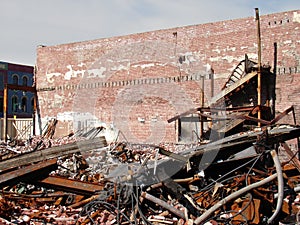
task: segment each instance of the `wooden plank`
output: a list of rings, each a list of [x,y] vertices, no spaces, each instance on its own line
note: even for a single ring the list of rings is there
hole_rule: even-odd
[[[55,158],[57,157],[75,153],[81,151],[79,152],[87,151],[100,148],[107,146],[106,142],[105,137],[99,137],[94,139],[77,142],[53,147],[35,151],[17,156],[0,162],[0,171],[1,171],[12,168],[26,165],[32,163],[46,160],[47,159]]]
[[[241,79],[227,88],[223,90],[218,94],[211,99],[210,104],[210,105],[214,105],[215,104],[219,101],[221,100],[227,95],[232,92],[239,87],[257,75],[257,72],[253,72],[251,73],[250,73],[241,78]]]
[[[1,186],[6,184],[8,183],[12,183],[15,181],[21,181],[26,177],[30,177],[28,176],[35,177],[37,177],[32,175],[35,174],[39,173],[39,175],[42,175],[44,170],[49,170],[49,171],[53,170],[57,168],[57,159],[53,159],[45,161],[39,163],[27,166],[23,168],[19,168],[15,170],[0,175],[0,184]]]
[[[40,185],[48,187],[59,190],[62,190],[71,193],[86,195],[92,195],[99,191],[103,190],[103,185],[87,182],[61,177],[55,176],[48,176],[48,177],[38,182]]]

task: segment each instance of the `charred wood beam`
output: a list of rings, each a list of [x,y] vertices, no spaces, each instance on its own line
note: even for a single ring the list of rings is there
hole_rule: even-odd
[[[240,115],[234,116],[234,114],[231,118],[233,119],[235,116],[238,120],[238,118],[241,119],[252,121],[260,123],[265,125],[269,125],[270,123],[271,122],[261,119],[260,119],[253,117],[245,115]]]
[[[179,184],[172,180],[169,175],[165,172],[165,168],[163,167],[161,168],[160,168],[157,175],[159,179],[162,183],[162,185],[170,195],[179,201],[189,212],[190,213],[195,216],[200,216],[200,213],[198,209],[194,207],[184,195],[187,192],[186,189]]]
[[[148,169],[152,171],[157,171],[164,170],[166,174],[166,179],[171,177],[175,179],[180,178],[183,176],[189,176],[207,168],[213,163],[219,160],[227,160],[231,156],[255,145],[263,145],[263,150],[267,146],[271,146],[300,136],[300,127],[294,126],[285,127],[277,126],[272,129],[268,130],[268,134],[267,139],[262,140],[261,138],[266,131],[253,132],[229,136],[213,142],[193,148],[187,150],[179,154],[170,154],[170,152],[159,150],[165,155],[169,155],[170,158],[164,160],[160,160],[157,164],[149,164]]]
[[[202,116],[203,117],[209,118],[213,121],[217,121],[233,119],[240,119],[252,121],[261,123],[265,125],[269,125],[270,123],[270,121],[265,121],[267,120],[260,119],[246,115],[234,115],[218,116],[209,115],[198,112],[198,114]]]
[[[276,123],[289,113],[289,112],[294,111],[294,107],[292,106],[288,108],[289,109],[283,110],[285,111],[281,113],[273,119],[270,123],[270,124],[274,124]]]
[[[184,162],[188,162],[188,158],[182,155],[175,153],[171,152],[160,147],[158,147],[159,149],[159,153],[163,155],[168,156],[171,158]]]
[[[13,158],[5,160],[0,162],[0,171],[6,170],[12,168],[23,166],[32,163],[43,161],[45,160],[79,152],[87,151],[100,148],[107,146],[107,145],[106,141],[104,137],[100,137],[100,138],[91,139],[91,140],[82,141],[74,143],[57,146],[45,149],[19,155]]]
[[[252,146],[256,142],[258,137],[262,135],[264,131],[260,131],[258,132],[254,132],[229,136],[214,142],[191,149],[184,153],[191,155],[188,157],[194,157],[203,155],[204,153],[217,151],[221,153],[225,158],[240,151]],[[275,127],[268,131],[268,143],[264,144],[270,145],[277,144],[284,141],[299,137],[300,135],[300,127],[295,126],[291,127],[285,127],[281,128],[279,127]]]
[[[162,183],[165,188],[169,194],[179,201],[188,211],[190,213],[195,216],[200,216],[200,213],[198,209],[194,207],[184,195],[185,193],[186,195],[186,189],[184,188],[180,185],[170,178],[166,179],[162,182]]]
[[[197,109],[192,109],[190,110],[189,110],[181,114],[171,118],[166,121],[169,123],[170,123],[177,120],[182,117],[185,116],[192,114],[197,112]]]
[[[265,111],[270,107],[260,106],[254,106],[256,107],[250,106],[248,106],[243,107],[235,107],[227,108],[205,107],[201,107],[193,109],[191,109],[183,113],[173,117],[167,120],[168,122],[169,123],[170,123],[177,120],[181,118],[192,114],[195,113],[201,114],[203,116],[207,118],[210,118],[209,115],[205,114],[202,113],[207,112],[211,113],[224,112],[248,112],[252,114],[254,114],[258,112],[260,110]],[[270,124],[270,122],[268,121],[260,120],[265,123],[262,124]],[[255,117],[249,117],[249,121],[250,120]],[[258,119],[256,118],[255,118],[257,123]],[[221,118],[217,118],[220,120],[221,120]]]
[[[0,175],[0,186],[4,186],[8,184],[13,185],[21,181],[30,181],[34,176],[36,180],[36,178],[40,177],[41,178],[46,176],[53,170],[57,169],[57,159],[52,159],[46,161],[40,162],[36,164],[30,165],[23,168],[19,168],[15,170]]]
[[[201,107],[193,109],[191,109],[183,113],[173,117],[167,120],[169,124],[170,123],[174,121],[175,121],[180,118],[194,113],[203,112],[212,112],[210,113],[217,112],[221,112],[225,111],[228,112],[232,112],[236,111],[237,112],[252,111],[257,107],[250,106],[252,107],[241,107],[223,108],[219,108]],[[204,115],[206,115],[205,113]]]

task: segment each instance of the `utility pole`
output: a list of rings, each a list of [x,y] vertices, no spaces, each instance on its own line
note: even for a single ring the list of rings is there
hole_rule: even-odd
[[[259,12],[258,8],[255,8],[256,17],[257,31],[257,36],[258,54],[258,63],[257,80],[257,94],[258,100],[257,98],[257,103],[259,107],[258,114],[258,119],[261,119],[261,103],[262,105],[261,98],[262,100],[261,93],[261,40],[260,27]],[[261,125],[261,123],[258,123],[259,128]]]

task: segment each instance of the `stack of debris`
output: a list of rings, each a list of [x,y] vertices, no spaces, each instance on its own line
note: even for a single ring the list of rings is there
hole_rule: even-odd
[[[270,125],[259,129],[233,135],[206,144],[182,145],[178,144],[144,145],[116,142],[108,144],[103,136],[91,135],[70,135],[59,140],[52,140],[35,136],[23,146],[11,146],[5,143],[1,144],[0,181],[1,188],[0,209],[1,224],[265,224],[290,224],[299,221],[300,202],[299,181],[300,164],[297,157],[298,150],[292,151],[288,142],[300,136],[300,127],[289,125]],[[285,161],[280,161],[278,155],[285,155]],[[96,133],[95,128],[88,133]],[[41,140],[50,144],[40,144]]]

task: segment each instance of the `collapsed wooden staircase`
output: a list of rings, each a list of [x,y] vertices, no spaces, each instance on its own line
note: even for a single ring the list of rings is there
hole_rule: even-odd
[[[219,105],[225,102],[227,96],[231,95],[234,92],[238,91],[242,88],[245,83],[247,83],[257,75],[256,64],[256,63],[248,59],[247,55],[245,55],[245,59],[240,62],[235,68],[228,78],[221,91],[211,99],[210,104],[211,108]],[[230,105],[226,104],[222,106],[228,107]]]

